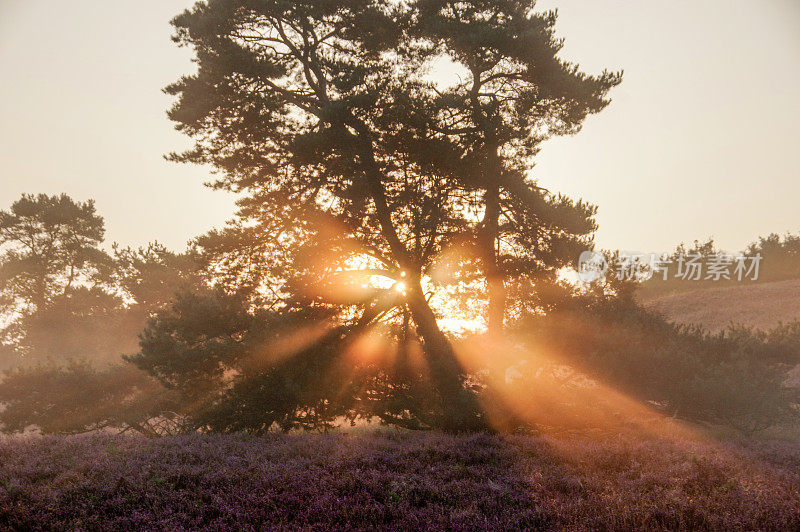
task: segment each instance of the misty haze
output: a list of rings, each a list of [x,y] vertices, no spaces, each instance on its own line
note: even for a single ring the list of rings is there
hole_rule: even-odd
[[[797,530],[800,526],[800,162],[800,5],[795,1],[607,2],[539,0],[175,0],[139,3],[0,1],[0,530],[695,530]]]

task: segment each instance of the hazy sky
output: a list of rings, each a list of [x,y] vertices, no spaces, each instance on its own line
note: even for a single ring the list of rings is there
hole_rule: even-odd
[[[589,120],[579,135],[546,143],[534,172],[544,186],[600,205],[598,243],[603,247],[647,252],[671,249],[679,242],[712,236],[733,252],[761,234],[800,230],[800,0],[702,0],[665,2],[654,0],[540,0],[539,8],[560,8],[559,32],[566,40],[563,55],[593,73],[605,68],[625,70],[624,83],[613,92],[611,107]],[[5,208],[23,192],[67,193],[78,199],[94,198],[107,223],[108,239],[137,246],[156,239],[174,248],[232,216],[232,197],[203,188],[209,170],[164,162],[161,154],[189,145],[164,116],[171,99],[160,88],[191,69],[189,52],[171,43],[168,20],[192,2],[177,0],[71,0],[0,0],[0,208]]]

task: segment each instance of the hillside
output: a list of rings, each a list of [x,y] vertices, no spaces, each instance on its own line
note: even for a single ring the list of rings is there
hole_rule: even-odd
[[[198,435],[150,440],[123,436],[94,435],[90,436],[0,439],[0,529],[128,529],[161,530],[185,529],[240,530],[281,529],[329,530],[364,529],[416,530],[531,529],[653,530],[658,529],[783,530],[800,528],[800,451],[796,445],[754,441],[743,446],[686,440],[652,439],[509,436],[386,433],[382,435],[315,435],[252,437],[225,435]]]
[[[781,322],[789,322],[800,318],[800,279],[784,281],[693,290],[659,297],[643,302],[644,306],[660,313],[670,320],[680,323],[701,325],[711,331],[722,330],[732,323],[739,323],[764,329],[769,329]]]

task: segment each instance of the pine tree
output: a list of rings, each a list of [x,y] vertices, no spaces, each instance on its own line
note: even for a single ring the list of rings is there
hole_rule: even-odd
[[[413,2],[407,5],[389,0],[264,1],[208,0],[174,18],[176,42],[194,49],[198,71],[169,86],[166,91],[179,99],[169,113],[179,129],[196,140],[195,148],[172,156],[172,160],[211,165],[219,173],[214,186],[243,193],[237,222],[197,240],[221,282],[249,290],[260,306],[327,313],[334,324],[362,332],[364,326],[381,321],[391,324],[397,338],[407,338],[410,326],[422,345],[442,411],[436,425],[454,430],[484,427],[486,421],[426,291],[437,262],[454,246],[466,242],[475,249],[489,290],[489,326],[501,329],[510,288],[521,295],[576,256],[576,244],[586,245],[594,228],[594,207],[543,191],[526,179],[526,170],[540,142],[551,135],[575,132],[586,115],[604,108],[606,92],[619,82],[619,74],[588,76],[556,57],[560,44],[553,36],[554,14],[532,15],[532,2]],[[431,61],[444,56],[469,68],[473,80],[441,92],[428,74]],[[365,281],[378,274],[389,281],[389,287],[375,287]],[[457,265],[468,275],[469,263]],[[517,298],[524,305],[529,295]]]
[[[445,57],[463,68],[464,80],[440,92],[437,102],[439,123],[434,128],[457,144],[462,155],[463,189],[477,195],[480,220],[474,227],[473,243],[486,283],[488,295],[487,328],[496,335],[502,333],[510,288],[518,306],[524,306],[525,300],[541,291],[540,283],[553,282],[555,271],[575,260],[580,252],[591,245],[591,236],[596,229],[593,207],[544,190],[527,177],[541,143],[552,136],[577,133],[587,115],[599,112],[608,105],[607,92],[621,82],[621,73],[602,72],[599,76],[586,75],[575,65],[557,57],[564,43],[555,37],[556,12],[535,13],[532,0],[418,0],[413,3],[414,34],[432,44],[435,55]]]

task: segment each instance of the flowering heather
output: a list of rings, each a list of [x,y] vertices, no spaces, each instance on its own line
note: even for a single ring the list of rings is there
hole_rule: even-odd
[[[266,528],[311,529],[521,529],[796,529],[800,528],[800,445],[771,443],[725,444],[610,437],[603,439],[508,436],[385,433],[372,435],[311,435],[252,437],[233,435],[195,435],[148,440],[136,437],[103,435],[11,438],[0,440],[0,529],[262,529]]]

